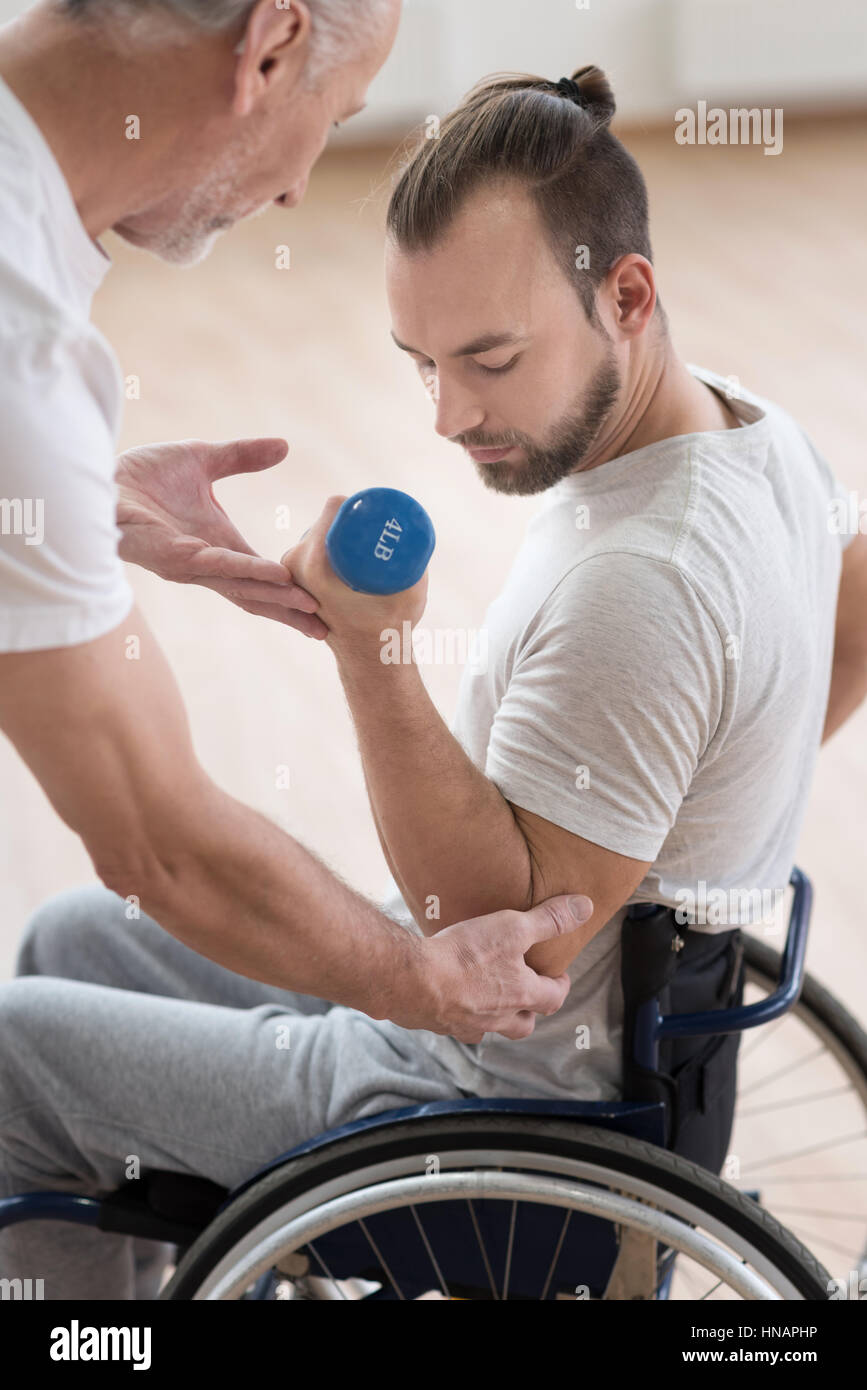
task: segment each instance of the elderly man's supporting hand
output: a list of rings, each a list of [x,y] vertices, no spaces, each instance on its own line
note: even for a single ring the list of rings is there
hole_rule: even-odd
[[[426,949],[435,966],[428,981],[434,997],[417,1010],[392,1012],[396,1020],[409,1027],[432,1027],[421,1019],[434,1008],[437,1023],[434,1031],[453,1036],[466,1043],[479,1043],[486,1032],[497,1033],[517,1041],[533,1034],[537,1015],[551,1016],[563,1005],[572,982],[566,972],[552,978],[536,972],[526,962],[525,956],[536,944],[569,934],[593,915],[593,903],[586,895],[554,897],[526,911],[504,910],[450,926],[427,940]]]
[[[245,611],[281,622],[310,637],[324,638],[328,630],[317,616],[318,602],[296,583],[286,566],[258,555],[233,524],[213,494],[213,484],[221,478],[272,468],[286,456],[288,444],[277,437],[212,443],[192,440],[131,448],[119,458],[116,478],[119,489],[117,522],[122,534],[119,550],[121,558],[175,582],[199,584],[218,592]]]

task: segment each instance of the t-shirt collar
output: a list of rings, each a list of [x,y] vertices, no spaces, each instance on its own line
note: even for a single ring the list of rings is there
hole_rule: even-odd
[[[644,458],[658,458],[689,446],[697,441],[706,441],[711,435],[719,435],[727,441],[748,438],[752,444],[768,428],[767,412],[746,397],[734,395],[728,402],[743,423],[740,430],[707,431],[677,436],[657,441],[625,454],[619,455],[591,469],[567,475],[549,491],[558,501],[564,493],[569,495],[603,491],[634,470],[636,462]],[[719,389],[725,389],[727,381],[716,373],[687,362],[687,369],[700,380]]]

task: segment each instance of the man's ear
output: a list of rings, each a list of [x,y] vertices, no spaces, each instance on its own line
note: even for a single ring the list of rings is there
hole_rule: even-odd
[[[243,35],[235,50],[238,57],[234,83],[233,114],[246,117],[277,80],[293,86],[308,61],[312,28],[310,12],[303,0],[259,0],[250,15]]]
[[[615,307],[618,317],[618,327],[623,334],[629,337],[636,337],[645,331],[652,317],[656,302],[655,272],[651,263],[639,253],[626,253],[610,269],[606,282],[611,284]]]

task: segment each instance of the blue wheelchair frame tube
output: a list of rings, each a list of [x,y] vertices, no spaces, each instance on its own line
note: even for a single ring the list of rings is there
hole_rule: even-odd
[[[649,1001],[637,1011],[635,1033],[635,1057],[639,1064],[651,1070],[658,1070],[659,1044],[663,1038],[681,1038],[737,1032],[756,1027],[778,1018],[796,1003],[802,989],[807,939],[813,896],[811,882],[798,867],[792,869],[790,881],[794,894],[778,985],[775,991],[755,1004],[718,1010],[662,1016],[656,1000]]]
[[[99,1223],[103,1199],[84,1196],[62,1191],[41,1191],[13,1196],[0,1201],[0,1229],[31,1220],[55,1220],[96,1227]]]

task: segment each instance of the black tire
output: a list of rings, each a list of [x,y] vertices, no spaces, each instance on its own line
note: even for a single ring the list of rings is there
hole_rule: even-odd
[[[867,1089],[867,1033],[857,1020],[813,977],[806,972],[798,1003],[809,1011],[831,1033],[859,1071]],[[744,956],[745,964],[759,972],[772,984],[779,979],[781,960],[780,954],[758,939],[744,932],[745,951]]]
[[[326,1182],[348,1177],[375,1164],[418,1155],[436,1153],[441,1156],[475,1150],[520,1151],[587,1162],[634,1179],[649,1182],[723,1223],[732,1236],[746,1241],[788,1279],[803,1300],[827,1301],[834,1286],[828,1273],[804,1246],[755,1202],[709,1172],[672,1153],[627,1135],[560,1118],[464,1112],[389,1123],[337,1140],[283,1164],[241,1192],[189,1248],[160,1297],[169,1300],[193,1300],[213,1269],[252,1229],[286,1203],[314,1191]]]

